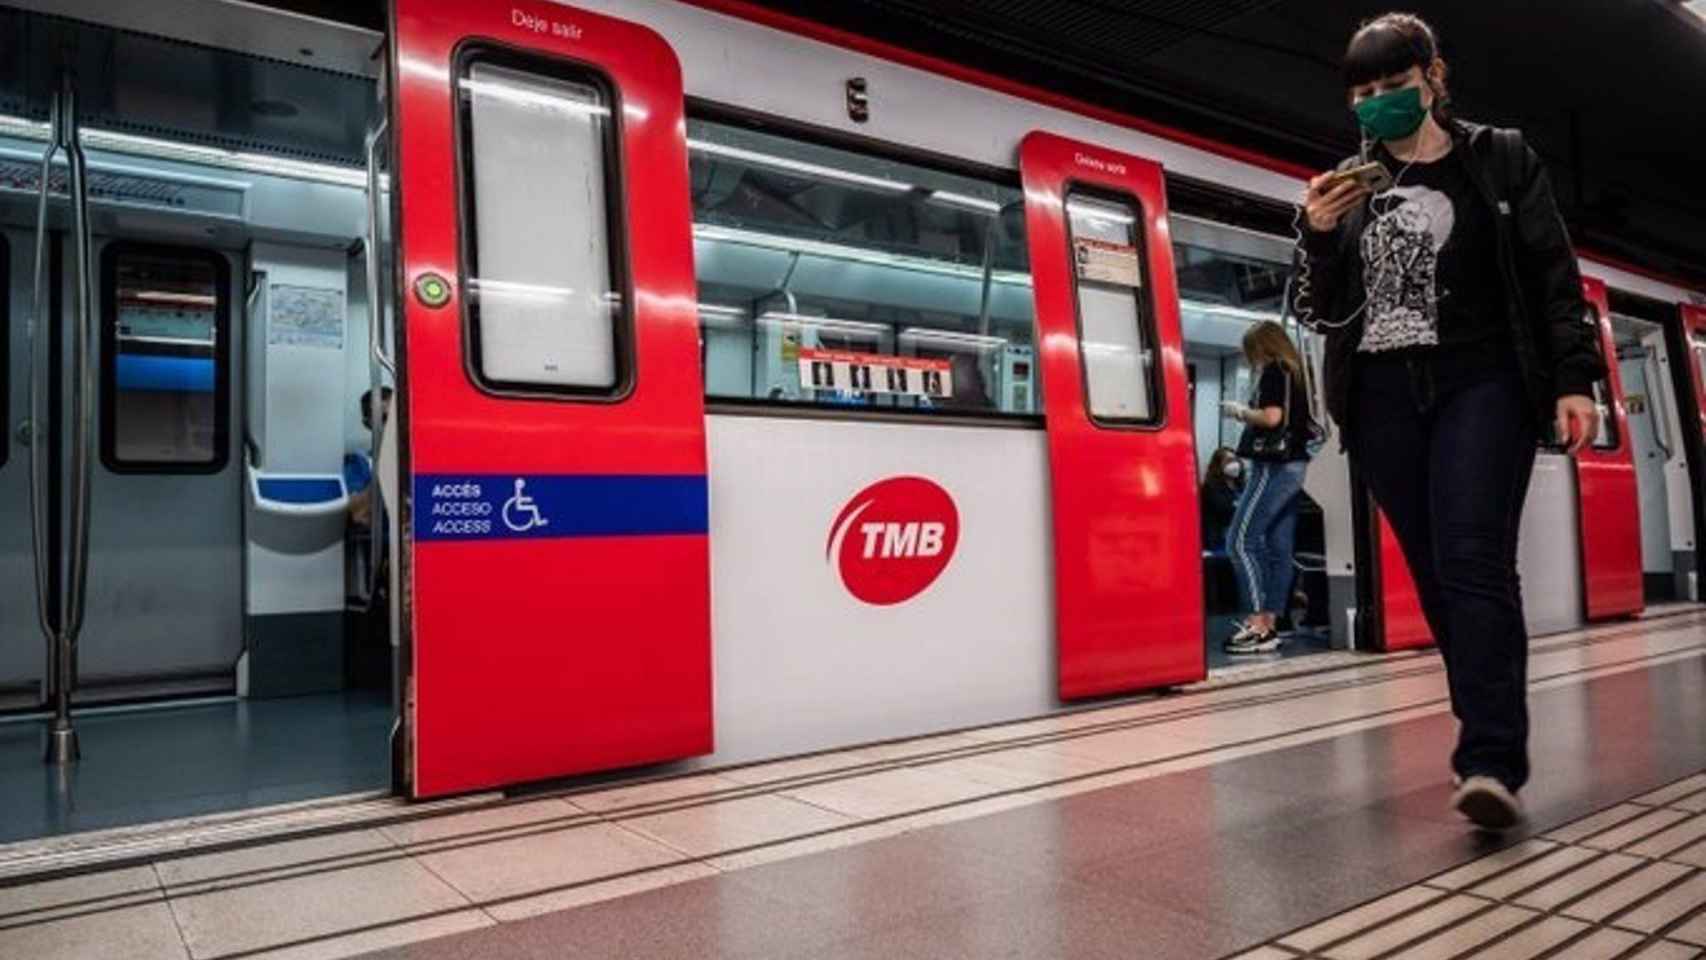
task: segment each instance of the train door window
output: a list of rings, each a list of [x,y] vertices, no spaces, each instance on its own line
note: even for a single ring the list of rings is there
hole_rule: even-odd
[[[1153,331],[1145,295],[1139,227],[1140,210],[1135,201],[1092,195],[1077,190],[1069,192],[1066,203],[1089,412],[1098,421],[1122,423],[1155,422],[1159,414]]]
[[[619,230],[620,212],[611,186],[617,166],[612,110],[616,98],[603,79],[586,72],[523,68],[520,62],[477,54],[465,60],[458,89],[465,156],[464,220],[469,226],[464,283],[469,323],[470,363],[477,380],[490,388],[507,391],[612,394],[620,391],[626,378]]]
[[[694,229],[707,394],[712,401],[800,405],[883,412],[1029,415],[1037,412],[1032,295],[1021,192],[1015,183],[967,175],[696,117],[688,123]]]
[[[117,244],[108,249],[103,265],[104,310],[102,330],[102,456],[109,468],[122,472],[216,472],[223,468],[227,456],[228,324],[225,296],[227,269],[223,259],[211,252]]]

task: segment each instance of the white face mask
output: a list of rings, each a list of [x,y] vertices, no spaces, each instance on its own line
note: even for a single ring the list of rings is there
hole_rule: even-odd
[[[1227,463],[1223,466],[1223,475],[1229,479],[1236,480],[1242,475],[1242,466],[1241,462],[1235,460]]]

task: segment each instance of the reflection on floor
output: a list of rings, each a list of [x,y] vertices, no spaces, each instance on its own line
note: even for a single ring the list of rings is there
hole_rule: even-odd
[[[391,708],[386,693],[362,691],[266,700],[245,700],[88,715],[77,719],[83,760],[65,772],[63,784],[56,770],[42,763],[45,723],[32,720],[0,723],[0,842],[213,813],[388,787]]]
[[[1208,616],[1206,620],[1206,644],[1208,669],[1212,671],[1254,663],[1265,663],[1325,652],[1331,649],[1329,634],[1324,630],[1302,629],[1285,634],[1285,641],[1279,650],[1273,653],[1254,656],[1229,656],[1224,650],[1224,641],[1233,634],[1241,617],[1229,616]]]

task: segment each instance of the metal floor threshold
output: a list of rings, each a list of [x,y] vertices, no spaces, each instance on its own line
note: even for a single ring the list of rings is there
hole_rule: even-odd
[[[269,841],[276,837],[346,829],[377,820],[393,818],[403,811],[454,810],[472,803],[489,802],[496,795],[484,794],[428,804],[410,804],[386,791],[368,791],[306,801],[27,840],[0,845],[0,884],[21,877],[78,871],[106,863],[162,856],[187,850]]]

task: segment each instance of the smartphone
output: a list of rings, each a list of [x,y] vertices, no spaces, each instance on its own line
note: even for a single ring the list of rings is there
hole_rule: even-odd
[[[1372,193],[1380,193],[1391,188],[1393,182],[1390,172],[1378,160],[1332,173],[1325,189],[1335,188],[1342,180],[1353,179],[1359,182]]]

